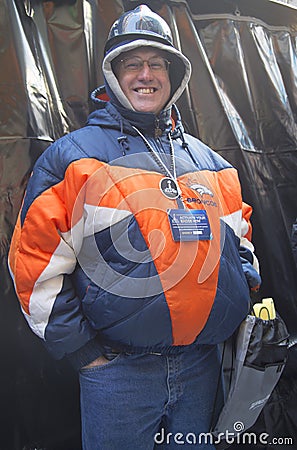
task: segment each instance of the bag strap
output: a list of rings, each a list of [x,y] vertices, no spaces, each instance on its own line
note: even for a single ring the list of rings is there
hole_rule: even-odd
[[[216,391],[212,411],[210,425],[210,430],[212,430],[216,424],[217,420],[217,416],[219,412],[217,409],[217,404],[219,391],[222,378],[224,379],[225,377],[223,368],[228,348],[231,348],[231,362],[229,370],[228,379],[228,388],[224,396],[224,401],[225,401],[231,388],[233,374],[234,372],[235,349],[236,339],[236,335],[237,331],[235,331],[232,336],[225,341],[222,345],[221,359],[220,366],[216,386]]]
[[[231,388],[232,383],[232,379],[234,372],[234,365],[236,349],[236,340],[238,329],[238,327],[235,332],[228,339],[224,341],[222,349],[222,355],[221,359],[220,368],[217,381],[215,397],[212,410],[211,419],[211,425],[210,429],[212,430],[216,424],[217,416],[216,418],[217,410],[217,404],[220,385],[221,377],[225,378],[223,369],[227,351],[229,346],[231,349],[231,362],[228,376],[228,387],[224,396],[224,401],[226,401]],[[253,314],[253,305],[260,300],[259,293],[255,291],[250,291],[249,314]]]

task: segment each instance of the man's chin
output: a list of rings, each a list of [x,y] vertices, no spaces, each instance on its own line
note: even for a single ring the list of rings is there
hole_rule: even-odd
[[[148,101],[137,101],[131,102],[132,105],[135,110],[139,112],[156,113],[160,111],[160,104],[156,105],[156,102],[151,101],[147,100]]]
[[[152,106],[148,105],[141,105],[137,104],[139,105],[133,105],[134,109],[139,112],[146,113],[157,113],[156,108]]]

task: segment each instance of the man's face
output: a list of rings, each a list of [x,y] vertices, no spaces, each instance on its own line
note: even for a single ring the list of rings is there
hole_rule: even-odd
[[[160,50],[152,48],[139,48],[125,53],[120,56],[121,61],[116,63],[115,71],[120,85],[124,93],[136,111],[143,112],[150,112],[158,115],[169,100],[171,86],[168,72],[169,68],[166,59]]]

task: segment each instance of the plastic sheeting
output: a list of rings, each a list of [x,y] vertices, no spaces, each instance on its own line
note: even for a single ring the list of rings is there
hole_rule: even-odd
[[[88,98],[89,92],[103,81],[100,66],[104,43],[111,23],[123,11],[134,7],[141,2],[113,0],[67,0],[61,1],[0,0],[0,256],[1,310],[0,321],[2,370],[0,375],[1,419],[0,450],[80,450],[80,434],[77,378],[67,364],[52,361],[38,340],[29,330],[20,312],[6,266],[7,250],[28,177],[36,158],[53,140],[83,124],[91,108]],[[230,6],[231,2],[207,2],[211,14],[206,11],[205,1],[146,1],[166,19],[172,28],[175,42],[192,61],[193,73],[189,87],[179,102],[186,128],[224,156],[238,168],[246,201],[253,205],[254,241],[262,269],[263,283],[260,296],[273,296],[278,309],[293,335],[297,334],[297,274],[290,243],[291,227],[297,215],[297,48],[296,27],[278,25],[275,16],[273,26],[258,18],[222,11],[222,4]],[[262,425],[272,433],[274,421],[284,406],[292,385],[293,371],[291,363],[283,378],[280,387],[265,414]],[[291,423],[292,409],[278,423],[277,432],[297,433]]]
[[[200,48],[201,60],[195,59],[194,73],[199,75],[192,80],[190,87],[193,107],[197,120],[201,138],[234,164],[238,168],[242,182],[244,198],[253,206],[254,241],[261,264],[263,279],[262,295],[274,297],[279,311],[285,318],[292,333],[296,333],[296,304],[297,294],[296,275],[290,243],[290,237],[292,224],[297,214],[297,134],[296,115],[297,111],[296,94],[297,81],[296,54],[296,36],[288,30],[271,28],[259,21],[239,17],[235,19],[230,17],[202,18],[197,17],[193,22],[198,29],[196,39]],[[203,79],[199,80],[202,65],[208,82]],[[203,83],[204,89],[196,88]]]

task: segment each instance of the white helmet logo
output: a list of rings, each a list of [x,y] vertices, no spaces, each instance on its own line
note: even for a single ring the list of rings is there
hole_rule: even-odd
[[[198,192],[201,196],[206,195],[208,195],[212,197],[214,196],[213,192],[208,188],[205,186],[201,184],[194,184],[190,186],[190,188]]]

